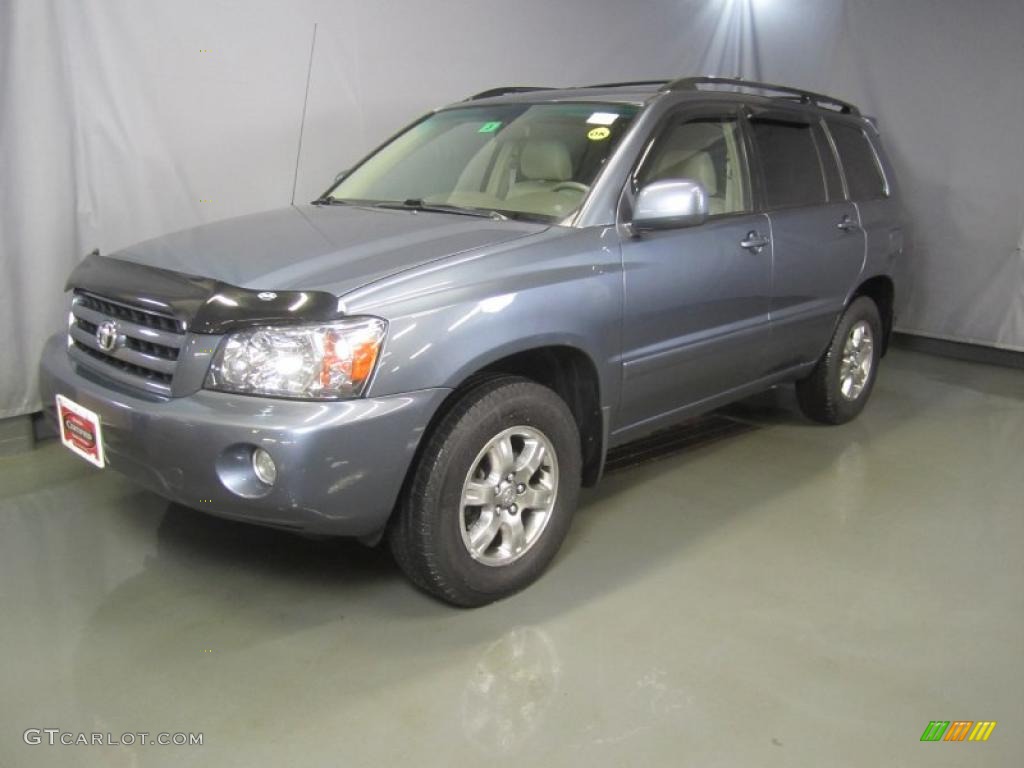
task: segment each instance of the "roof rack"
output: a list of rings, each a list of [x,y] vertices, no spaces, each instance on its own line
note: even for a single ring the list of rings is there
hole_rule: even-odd
[[[797,98],[801,103],[814,105],[820,108],[837,108],[842,114],[860,115],[859,109],[852,104],[826,95],[789,87],[738,78],[731,78],[704,76],[698,77],[685,77],[667,82],[662,90],[667,91],[698,90],[700,85],[723,86],[733,86],[766,91],[773,91],[786,95],[782,98]]]
[[[497,87],[480,92],[468,97],[465,101],[470,101],[510,94],[519,93],[548,90],[555,90],[551,87],[533,86],[507,86],[503,87]]]
[[[666,85],[672,81],[667,78],[662,79],[640,80],[633,81],[611,82],[573,87],[582,89],[593,88],[607,88],[652,85]]]
[[[670,83],[671,79],[660,79],[614,82],[561,88],[542,86],[508,86],[489,89],[468,97],[465,101],[470,101],[510,94],[550,90],[570,90],[653,85],[664,86]]]

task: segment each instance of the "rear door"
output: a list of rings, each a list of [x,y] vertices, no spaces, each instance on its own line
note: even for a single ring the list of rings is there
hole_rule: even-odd
[[[883,167],[876,148],[869,135],[870,127],[852,118],[840,119],[826,119],[826,124],[843,169],[847,196],[857,208],[867,242],[867,264],[891,267],[891,259],[902,245],[902,231],[897,208],[891,199],[890,184],[883,171]]]
[[[771,315],[770,369],[774,372],[816,360],[826,347],[844,302],[862,269],[865,257],[865,239],[856,207],[846,199],[832,145],[820,121],[802,111],[771,108],[749,114],[748,124],[759,176],[762,201],[770,221],[773,250],[773,267],[770,309]]]
[[[615,431],[622,433],[633,427],[648,427],[675,417],[681,411],[755,380],[764,374],[765,350],[770,334],[768,308],[771,272],[771,246],[766,215],[754,212],[740,111],[735,106],[717,105],[712,108],[686,107],[669,114],[652,138],[631,181],[634,190],[653,181],[684,177],[701,182],[709,196],[710,217],[699,226],[645,233],[622,242],[624,293],[623,340],[623,394]]]

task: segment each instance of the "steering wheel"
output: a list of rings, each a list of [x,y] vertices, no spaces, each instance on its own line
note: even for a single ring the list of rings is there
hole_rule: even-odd
[[[582,183],[571,181],[558,182],[554,187],[550,188],[552,192],[558,192],[564,190],[571,190],[586,194],[589,190],[589,186]]]

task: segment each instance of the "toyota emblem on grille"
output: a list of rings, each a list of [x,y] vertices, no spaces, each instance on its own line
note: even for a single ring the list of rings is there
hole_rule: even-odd
[[[98,345],[101,350],[108,353],[113,351],[117,345],[119,340],[119,328],[116,322],[112,320],[106,320],[98,324],[95,336]]]

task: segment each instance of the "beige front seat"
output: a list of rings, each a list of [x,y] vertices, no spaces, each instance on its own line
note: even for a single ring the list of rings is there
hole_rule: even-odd
[[[708,198],[709,210],[711,214],[723,213],[725,209],[725,201],[718,188],[718,176],[709,153],[701,151],[686,152],[684,157],[671,157],[672,153],[667,153],[656,174],[656,178],[663,179],[690,179],[700,182],[704,187]]]
[[[561,142],[549,140],[529,140],[522,147],[519,166],[519,178],[509,189],[508,198],[539,192],[549,191],[560,183],[572,179],[572,163],[568,149]]]

